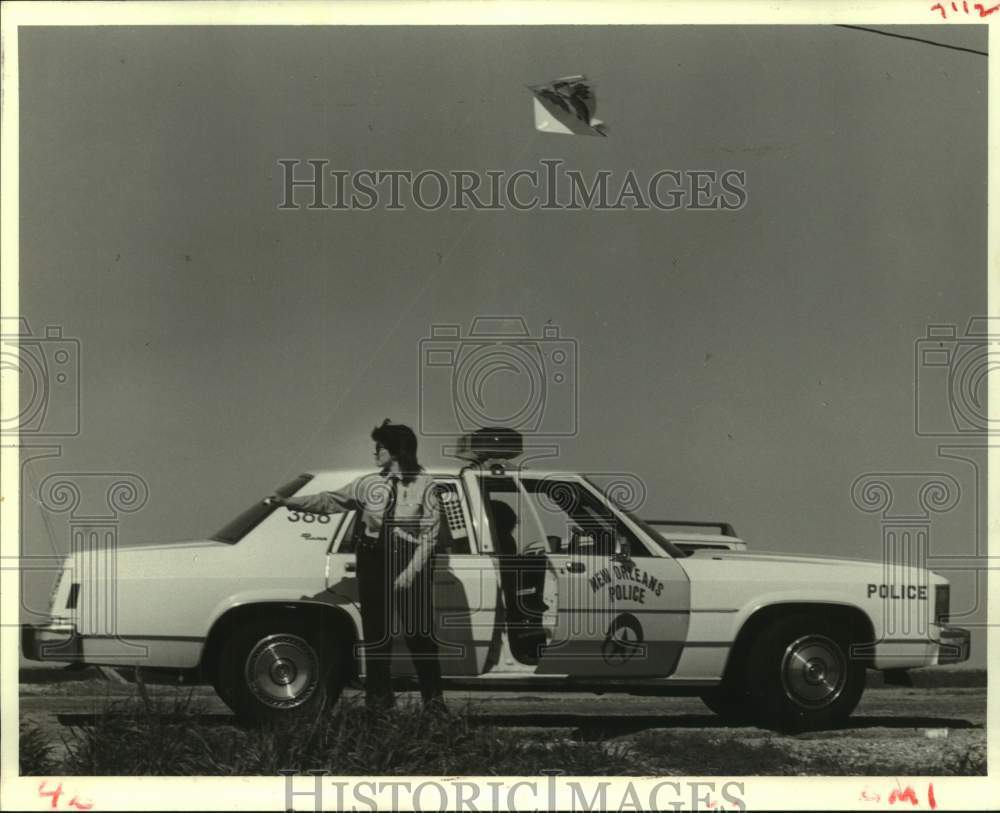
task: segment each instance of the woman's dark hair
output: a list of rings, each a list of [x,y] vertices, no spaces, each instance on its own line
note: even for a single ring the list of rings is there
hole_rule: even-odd
[[[381,445],[398,463],[401,471],[405,474],[414,474],[423,470],[417,459],[417,439],[415,433],[408,426],[401,424],[392,424],[388,418],[379,426],[374,428],[371,434],[372,440]]]

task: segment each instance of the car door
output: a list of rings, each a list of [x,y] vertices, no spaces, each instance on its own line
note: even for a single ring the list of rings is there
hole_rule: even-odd
[[[442,514],[438,544],[434,559],[434,594],[435,636],[438,643],[440,664],[443,676],[473,676],[487,672],[497,645],[496,628],[499,587],[499,573],[495,562],[488,552],[483,550],[473,530],[472,517],[463,484],[458,478],[442,477],[436,479]]]
[[[487,671],[497,644],[495,633],[499,578],[495,563],[488,554],[481,552],[475,537],[465,490],[457,477],[435,477],[442,513],[438,542],[434,557],[434,632],[443,676],[473,676]],[[354,551],[353,526],[359,520],[352,511],[334,542],[328,566],[328,590],[357,604],[356,565]],[[393,674],[414,675],[415,670],[402,636],[396,635],[393,642]],[[364,637],[359,623],[359,636]]]
[[[549,642],[542,650],[537,669],[538,674],[565,674],[577,678],[604,677],[666,677],[674,671],[686,638],[689,618],[690,596],[688,577],[675,560],[653,545],[594,487],[581,477],[534,475],[524,472],[511,476],[518,488],[518,543],[522,548],[543,550],[550,569],[556,574],[556,593],[545,597],[547,605],[555,604],[556,622]],[[484,492],[496,499],[501,488],[510,489],[496,478],[486,478]]]

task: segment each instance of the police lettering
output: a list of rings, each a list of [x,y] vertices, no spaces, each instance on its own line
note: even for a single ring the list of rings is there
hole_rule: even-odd
[[[867,586],[867,597],[871,598],[875,596],[882,599],[895,599],[928,600],[928,587],[925,585],[898,585],[876,584],[869,583]]]
[[[662,592],[664,585],[662,581],[640,569],[631,565],[616,566],[613,567],[615,578],[629,580],[648,588],[657,598]]]
[[[634,601],[638,603],[645,603],[647,591],[656,597],[660,596],[664,588],[664,583],[655,577],[633,566],[625,565],[615,565],[610,568],[603,568],[595,572],[589,581],[592,591],[596,594],[600,589],[607,587],[608,595],[611,601]]]
[[[613,601],[633,601],[644,604],[646,589],[635,584],[614,584],[608,588],[609,598]]]

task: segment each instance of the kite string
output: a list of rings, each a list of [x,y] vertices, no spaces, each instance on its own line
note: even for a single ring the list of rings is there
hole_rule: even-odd
[[[871,28],[863,26],[843,24],[837,24],[837,27],[862,31],[889,37],[902,39],[952,50],[970,53],[978,55],[989,56],[988,52],[979,50],[945,43],[913,36]]]

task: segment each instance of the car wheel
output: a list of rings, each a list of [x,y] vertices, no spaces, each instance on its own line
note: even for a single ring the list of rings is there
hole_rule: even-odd
[[[842,626],[810,615],[797,615],[779,620],[764,630],[751,647],[749,665],[749,686],[755,718],[766,727],[791,730],[802,730],[829,727],[842,723],[856,707],[864,690],[865,668],[861,661],[850,658],[850,636]]]
[[[292,621],[252,622],[237,629],[224,644],[220,656],[216,690],[242,722],[255,723],[290,721],[313,717],[339,694],[342,683],[334,679],[331,661],[332,647],[323,646],[322,639],[304,624]]]

